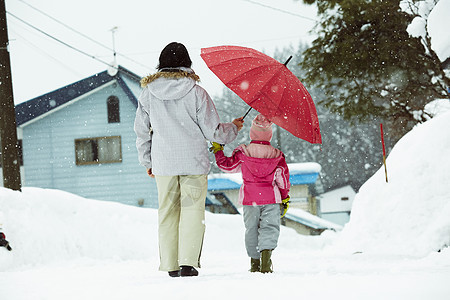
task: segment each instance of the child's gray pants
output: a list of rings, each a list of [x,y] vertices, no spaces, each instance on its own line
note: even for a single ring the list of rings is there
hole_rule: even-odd
[[[244,223],[246,228],[245,237],[245,244],[248,255],[252,258],[259,259],[261,250],[271,250],[276,249],[280,231],[280,204],[267,204],[269,205],[253,206],[248,206],[246,204],[243,208],[244,216]]]

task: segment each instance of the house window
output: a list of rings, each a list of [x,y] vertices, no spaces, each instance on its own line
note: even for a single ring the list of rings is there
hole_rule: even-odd
[[[108,119],[108,123],[118,123],[120,122],[120,118],[119,99],[115,96],[109,96],[107,100],[107,107]]]
[[[83,139],[75,139],[75,146],[76,164],[79,165],[95,164],[114,163],[122,162],[121,141],[121,136],[112,136],[108,137],[102,137]]]

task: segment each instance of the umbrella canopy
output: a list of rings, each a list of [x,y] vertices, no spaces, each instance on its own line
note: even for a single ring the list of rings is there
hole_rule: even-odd
[[[311,143],[321,143],[321,137],[318,118],[314,103],[309,93],[299,80],[285,65],[266,55],[254,49],[237,46],[219,46],[201,49],[201,56],[213,73],[229,88],[250,106],[268,118],[274,123],[285,129],[294,135]]]

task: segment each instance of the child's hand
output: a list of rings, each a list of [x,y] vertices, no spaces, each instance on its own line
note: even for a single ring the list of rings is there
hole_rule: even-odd
[[[215,152],[222,151],[224,149],[223,145],[219,144],[215,142],[210,143],[213,145],[209,148],[209,151],[214,153],[215,154],[217,153]]]
[[[290,197],[288,194],[287,198],[283,199],[281,204],[282,206],[283,211],[281,217],[282,218],[284,217],[289,207],[290,201]]]
[[[244,121],[243,117],[235,119],[231,122],[237,126],[239,132],[242,129]]]

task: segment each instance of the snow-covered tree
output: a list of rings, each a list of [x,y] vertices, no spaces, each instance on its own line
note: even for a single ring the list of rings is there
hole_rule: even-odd
[[[450,77],[443,70],[442,63],[431,46],[431,40],[427,28],[427,18],[437,2],[436,0],[421,1],[379,0],[366,1],[360,0],[304,0],[305,3],[316,3],[320,19],[317,28],[318,37],[314,40],[312,46],[305,53],[305,58],[302,65],[306,72],[304,79],[308,84],[313,84],[325,92],[321,103],[348,120],[366,121],[374,117],[381,117],[390,122],[390,133],[396,133],[396,138],[400,137],[418,123],[430,118],[424,110],[426,104],[438,98],[449,98]],[[419,26],[422,30],[418,31]]]

